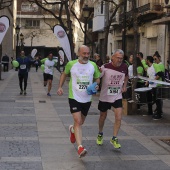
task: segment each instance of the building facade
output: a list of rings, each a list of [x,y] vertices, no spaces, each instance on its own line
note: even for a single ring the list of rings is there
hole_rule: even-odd
[[[157,50],[161,56],[162,61],[165,65],[170,55],[169,44],[169,29],[168,24],[169,26],[169,13],[170,1],[164,0],[136,0],[137,13],[138,33],[138,51],[141,51],[145,57],[149,55],[153,55]],[[134,53],[134,41],[133,20],[132,1],[126,0],[127,4],[122,5],[117,11],[113,18],[112,17],[112,22],[110,26],[109,37],[108,35],[107,53],[110,57],[114,49],[121,48],[122,50],[123,43],[125,40],[125,54],[128,56]],[[93,0],[94,4],[93,32],[98,33],[98,38],[96,42],[98,47],[97,52],[102,55],[102,51],[101,51],[105,37],[106,36],[104,30],[108,23],[107,21],[109,20],[116,7],[115,7],[113,3],[108,3],[104,1],[100,0]],[[123,1],[119,0],[115,0],[114,3],[119,4]],[[125,34],[122,33],[125,31]]]
[[[56,48],[61,46],[60,45],[60,44],[56,37],[53,33],[53,27],[58,24],[60,24],[59,20],[57,19],[58,15],[60,11],[61,5],[59,4],[53,5],[49,3],[57,2],[53,0],[48,0],[49,4],[46,4],[44,7],[48,10],[53,12],[53,14],[57,16],[57,17],[53,16],[52,14],[47,11],[44,10],[36,4],[25,0],[18,0],[17,3],[17,16],[16,25],[19,25],[20,29],[20,31],[19,35],[21,35],[21,32],[24,37],[24,38],[23,42],[19,37],[19,41],[18,46],[24,45],[24,49],[26,49],[27,54],[30,53],[33,48],[37,48],[38,52],[43,56],[45,57],[48,53],[48,52],[52,50],[56,55]],[[78,46],[82,44],[83,38],[83,34],[81,30],[77,20],[71,15],[71,19],[73,32],[73,41],[75,45],[75,52],[78,48]],[[75,12],[78,15],[80,15],[80,2],[78,1],[77,0]],[[65,26],[67,22],[66,15],[65,11],[64,11],[61,19],[65,24]]]
[[[13,37],[14,33],[14,29],[13,25],[14,21],[14,15],[13,11],[15,10],[15,1],[9,6],[10,3],[3,4],[3,1],[0,5],[4,6],[4,9],[1,8],[0,13],[0,17],[2,16],[6,16],[8,17],[10,21],[10,25],[7,31],[6,35],[5,35],[1,45],[2,49],[1,48],[2,52],[1,50],[2,54],[2,57],[5,53],[6,54],[10,57],[14,57],[14,42]]]

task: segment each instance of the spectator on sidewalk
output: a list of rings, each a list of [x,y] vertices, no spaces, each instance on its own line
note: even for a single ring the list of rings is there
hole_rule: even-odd
[[[124,52],[120,49],[116,49],[113,53],[111,60],[113,62],[103,65],[101,68],[102,74],[101,72],[102,82],[102,86],[99,99],[98,109],[100,110],[99,125],[99,131],[96,142],[98,146],[103,144],[103,131],[105,120],[107,116],[107,113],[108,109],[114,108],[115,120],[113,133],[113,137],[110,140],[110,142],[113,146],[115,149],[121,148],[121,145],[119,144],[117,136],[121,125],[122,111],[122,92],[126,92],[127,88],[126,88],[128,80],[128,70],[127,66],[123,61],[124,56]]]
[[[154,88],[161,85],[154,82],[153,83],[152,80],[158,80],[162,81],[162,72],[159,65],[155,63],[153,63],[154,60],[152,56],[147,56],[146,62],[148,66],[147,73],[148,76],[151,81],[146,82],[146,86],[148,86],[152,88],[152,98],[154,99],[152,99],[156,104],[156,106],[157,110],[155,114],[153,114],[152,105],[152,103],[148,103],[148,114],[146,115],[153,115],[153,119],[156,120],[161,119],[162,117],[162,106],[161,99],[157,99],[156,96],[156,88]]]
[[[70,110],[72,114],[74,121],[74,125],[70,125],[69,129],[70,133],[70,139],[71,143],[75,143],[76,141],[78,148],[78,153],[79,157],[82,157],[86,155],[87,151],[82,145],[82,126],[88,113],[88,111],[91,105],[91,100],[92,96],[87,94],[87,87],[93,83],[93,78],[99,85],[100,81],[99,76],[100,76],[100,72],[97,66],[94,62],[90,61],[89,62],[90,52],[89,47],[83,45],[79,47],[78,52],[79,56],[77,60],[73,60],[68,62],[63,73],[62,74],[60,78],[59,87],[57,91],[58,96],[59,95],[63,95],[63,91],[62,87],[64,83],[67,76],[70,75],[69,90],[69,100]]]
[[[7,71],[8,73],[9,67],[9,58],[7,54],[6,54],[2,57],[3,71],[6,72]]]
[[[103,64],[103,63],[102,59],[101,59],[99,54],[95,53],[94,55],[95,61],[96,59],[96,64],[99,68],[100,70],[100,68]],[[101,89],[101,85],[102,79],[100,77],[100,82],[98,91],[102,90]]]
[[[104,64],[103,63],[102,59],[101,59],[99,54],[95,53],[94,56],[96,63],[97,66],[100,67]]]
[[[11,57],[11,66],[13,70],[13,66],[12,63],[14,59],[14,57]]]
[[[35,63],[33,64],[35,64],[36,72],[37,72],[40,65],[40,60],[38,55],[35,59]]]
[[[143,66],[145,70],[146,72],[148,67],[148,66],[145,59],[143,57],[143,53],[142,52],[138,52],[137,55],[138,58],[140,59]]]

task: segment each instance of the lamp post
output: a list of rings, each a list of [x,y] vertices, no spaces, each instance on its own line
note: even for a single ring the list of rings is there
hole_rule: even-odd
[[[16,59],[18,55],[18,50],[19,36],[20,28],[18,24],[15,29],[17,37],[16,46]]]
[[[123,9],[124,7],[123,19],[123,23],[122,36],[122,49],[124,52],[125,54],[126,52],[126,21],[127,23],[126,18],[126,12],[127,4],[127,0],[124,2],[124,6]]]
[[[85,26],[84,24],[85,28],[84,26],[85,32],[84,39],[84,43],[86,46],[86,41],[87,27],[87,23],[90,13],[90,11],[88,5],[85,5],[84,9],[83,7],[83,16],[85,20]]]
[[[24,36],[21,32],[20,37],[21,44],[20,46],[21,52],[24,48],[24,42],[23,42],[24,40]]]

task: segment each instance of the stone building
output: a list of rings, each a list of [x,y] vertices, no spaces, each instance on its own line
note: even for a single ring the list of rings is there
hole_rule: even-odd
[[[58,20],[51,14],[46,11],[45,11],[34,3],[30,3],[29,1],[23,0],[18,0],[17,3],[17,16],[16,25],[19,25],[20,29],[19,37],[19,41],[18,45],[20,46],[24,46],[25,51],[26,50],[27,54],[30,53],[33,48],[37,48],[38,52],[43,56],[45,57],[48,53],[49,51],[53,50],[55,54],[55,52],[57,47],[60,47],[60,43],[58,41],[56,37],[53,33],[53,26],[60,24]],[[81,45],[83,40],[83,34],[80,28],[78,21],[71,14],[71,18],[73,33],[73,41],[75,45],[75,49],[73,50],[77,51],[79,45]],[[57,2],[53,0],[48,0],[49,4],[44,5],[46,6],[44,7],[53,12],[54,12],[57,16],[60,11],[61,4],[54,5],[50,4],[50,3]],[[80,4],[79,0],[78,0],[75,5],[76,6],[75,11],[77,15],[80,15]],[[66,15],[64,14],[61,19],[62,19],[65,24],[69,21],[66,20]],[[20,35],[24,35],[24,40],[20,39]]]
[[[14,57],[14,43],[13,39],[14,31],[13,22],[14,24],[14,15],[13,11],[15,11],[12,9],[15,9],[15,3],[12,3],[10,6],[10,3],[3,3],[3,0],[1,5],[0,3],[0,17],[2,16],[6,16],[8,17],[10,21],[10,25],[7,31],[6,35],[5,35],[1,45],[2,49],[1,48],[2,56],[6,53],[9,57]]]

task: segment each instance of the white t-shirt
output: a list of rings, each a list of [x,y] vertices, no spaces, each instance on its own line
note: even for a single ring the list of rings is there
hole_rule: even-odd
[[[52,61],[48,59],[44,62],[45,70],[44,68],[44,73],[48,74],[53,75],[53,70],[55,63],[56,62],[52,60]]]
[[[155,80],[155,76],[156,72],[154,67],[152,63],[152,66],[150,67],[148,67],[147,72],[148,77],[149,75],[149,79],[154,80]],[[149,87],[155,87],[158,85],[156,83],[150,82],[149,85]]]
[[[133,78],[133,65],[130,65],[128,68],[128,72],[129,78]]]
[[[79,102],[82,103],[90,102],[92,97],[92,95],[88,95],[87,92],[87,87],[93,83],[93,79],[95,79],[99,78],[100,74],[99,70],[96,64],[95,63],[90,61],[86,64],[82,64],[77,61],[79,60],[73,60],[69,62],[68,62],[65,68],[65,71],[63,71],[67,74],[71,74],[71,78],[69,84],[69,98],[74,99]]]

